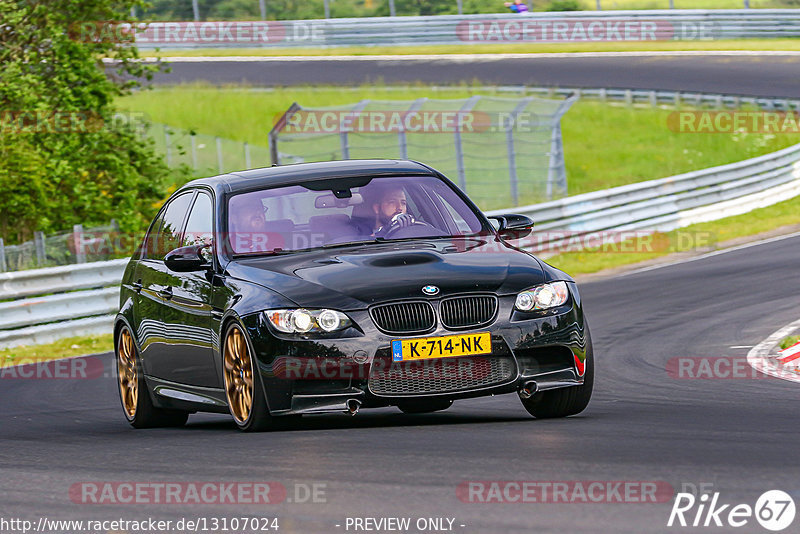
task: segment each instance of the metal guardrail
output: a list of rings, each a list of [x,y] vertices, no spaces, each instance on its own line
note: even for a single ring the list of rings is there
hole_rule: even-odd
[[[568,242],[578,237],[604,231],[629,231],[634,230],[667,231],[697,223],[710,221],[743,213],[756,208],[768,206],[800,195],[800,143],[774,153],[735,163],[665,178],[598,191],[525,207],[487,212],[488,216],[512,212],[527,215],[535,221],[537,232],[545,232],[544,239],[539,235],[534,249],[559,251]]]
[[[353,18],[282,21],[188,22],[149,22],[146,30],[137,32],[136,43],[140,49],[161,49],[261,47],[266,48],[364,46],[389,46],[507,42],[610,42],[741,39],[746,38],[780,38],[800,36],[800,9],[678,10],[651,10],[559,12],[540,12],[524,14],[494,14]]]
[[[771,205],[800,195],[800,144],[770,154],[727,165],[575,196],[540,204],[494,211],[486,214],[522,213],[534,219],[538,233],[546,236],[536,242],[539,247],[558,249],[561,241],[605,230],[622,231],[636,230],[667,231],[697,223],[715,220]],[[128,259],[114,260],[0,274],[0,310],[0,348],[25,344],[46,343],[63,337],[110,332],[113,318],[118,306],[118,285]],[[655,105],[688,102],[723,107],[749,104],[772,110],[800,109],[800,102],[796,101],[654,91],[583,89],[580,93],[585,97]],[[528,94],[568,94],[578,91],[574,89],[524,88]],[[499,91],[521,91],[521,87],[500,87]]]

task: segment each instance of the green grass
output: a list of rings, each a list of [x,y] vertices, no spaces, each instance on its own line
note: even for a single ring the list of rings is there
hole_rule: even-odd
[[[681,134],[672,132],[667,126],[667,119],[674,110],[648,107],[627,108],[621,105],[609,105],[582,99],[564,116],[562,123],[570,195],[658,178],[737,161],[778,150],[800,141],[796,135],[771,135]],[[305,106],[323,107],[353,103],[363,99],[382,100],[408,100],[424,97],[439,99],[467,98],[475,93],[516,98],[520,95],[493,92],[470,86],[459,86],[437,91],[425,86],[412,86],[400,89],[378,86],[365,86],[352,89],[333,87],[300,87],[259,90],[243,87],[213,87],[201,85],[186,85],[140,92],[119,101],[124,109],[143,114],[153,121],[251,144],[262,156],[251,163],[256,167],[270,164],[266,155],[267,135],[275,120],[295,101]],[[485,175],[483,182],[471,187],[468,176],[468,191],[484,210],[508,207],[510,202],[496,190],[508,182],[505,161],[499,161],[496,173]],[[432,149],[425,152],[409,153],[410,157],[430,162],[455,180],[455,171],[436,163],[436,155]],[[487,158],[487,165],[500,156],[471,148],[466,155],[477,162]],[[418,143],[442,144],[448,142],[442,134],[430,134]],[[523,189],[520,201],[522,205],[544,200]],[[480,134],[471,134],[470,147],[480,146]],[[386,152],[385,157],[397,157],[395,153]]]
[[[780,349],[785,349],[795,344],[799,341],[800,341],[800,336],[790,336],[785,338],[784,338],[779,345]]]
[[[0,349],[0,367],[22,364],[39,362],[49,360],[89,354],[108,352],[113,351],[113,336],[109,334],[100,335],[65,338],[49,344],[22,346]]]
[[[753,235],[789,225],[800,224],[800,196],[768,207],[754,210],[748,213],[705,223],[696,224],[670,232],[641,240],[642,246],[637,249],[635,243],[630,241],[620,245],[562,254],[548,258],[548,263],[571,274],[586,274],[637,263],[664,256],[671,253],[695,250],[706,251],[714,250],[717,244],[733,239]],[[653,250],[653,252],[623,252],[630,249],[637,250]],[[651,249],[644,248],[648,243],[656,243]]]
[[[518,54],[593,52],[670,51],[800,51],[800,39],[784,38],[782,39],[754,39],[702,41],[667,41],[567,43],[510,43],[412,46],[388,47],[383,46],[367,47],[303,48],[223,48],[179,50],[141,50],[141,55],[149,57],[244,56],[331,56],[394,55],[469,54],[489,54],[512,53]]]

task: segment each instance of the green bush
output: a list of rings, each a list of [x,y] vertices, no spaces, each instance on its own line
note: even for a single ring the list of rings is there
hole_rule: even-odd
[[[134,2],[130,0],[118,3],[111,0],[0,0],[0,129],[0,235],[8,245],[30,239],[35,229],[50,233],[71,229],[73,224],[82,223],[88,227],[106,223],[114,217],[124,232],[138,232],[149,221],[166,192],[164,183],[169,171],[148,140],[144,139],[129,123],[114,120],[114,99],[140,84],[137,79],[150,77],[157,68],[139,63],[137,50],[113,33],[90,33],[79,31],[104,21],[121,20]],[[102,56],[118,60],[112,76],[107,75]],[[18,117],[28,117],[27,122],[21,122]],[[57,117],[67,118],[59,123]]]

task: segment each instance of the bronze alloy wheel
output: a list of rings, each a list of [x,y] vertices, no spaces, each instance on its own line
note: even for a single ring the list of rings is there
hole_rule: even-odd
[[[135,351],[131,334],[127,327],[123,327],[120,333],[117,350],[118,354],[117,365],[118,363],[118,375],[120,391],[124,410],[127,416],[132,419],[136,416],[136,412],[138,400],[138,374],[136,362]]]
[[[231,413],[239,424],[244,424],[250,416],[253,403],[254,389],[253,368],[251,356],[247,343],[241,330],[238,326],[232,326],[225,342],[224,357],[224,373],[226,394]]]

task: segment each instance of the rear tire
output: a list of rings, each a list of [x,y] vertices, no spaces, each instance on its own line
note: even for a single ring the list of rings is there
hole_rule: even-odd
[[[539,419],[564,417],[581,413],[588,405],[592,396],[594,377],[593,349],[590,335],[587,326],[587,349],[585,363],[584,385],[575,386],[540,392],[527,399],[521,399],[522,404],[531,415]]]
[[[145,379],[138,353],[130,331],[127,326],[123,326],[118,333],[116,348],[118,379],[118,390],[124,414],[129,423],[136,429],[164,427],[179,427],[184,425],[188,418],[188,412],[161,409],[154,406]]]
[[[421,400],[416,399],[397,404],[398,408],[405,414],[419,414],[430,413],[444,410],[452,406],[453,402],[452,400],[443,400],[439,399],[435,400]]]
[[[239,430],[246,432],[261,432],[273,427],[274,421],[269,411],[263,386],[250,343],[242,327],[237,322],[231,322],[226,329],[225,335],[223,339],[223,370],[226,395],[230,412]]]

